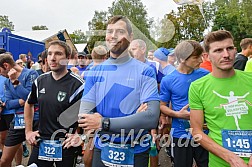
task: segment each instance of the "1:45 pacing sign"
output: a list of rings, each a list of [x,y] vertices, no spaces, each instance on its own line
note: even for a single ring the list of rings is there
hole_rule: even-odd
[[[233,152],[239,156],[242,157],[250,157],[252,154],[252,150],[251,145],[252,147],[252,130],[222,130],[222,141],[223,147]]]

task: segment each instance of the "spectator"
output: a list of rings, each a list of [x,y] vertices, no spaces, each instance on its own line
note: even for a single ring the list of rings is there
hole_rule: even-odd
[[[235,57],[234,68],[236,69],[244,71],[249,56],[252,55],[252,38],[246,38],[241,40],[240,45],[242,49],[241,53],[237,54],[236,59]]]

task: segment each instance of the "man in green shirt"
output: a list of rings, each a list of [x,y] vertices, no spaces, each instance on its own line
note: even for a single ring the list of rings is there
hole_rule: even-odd
[[[215,167],[219,166],[223,167],[227,166],[238,167],[252,167],[252,158],[250,158],[252,154],[252,126],[251,122],[252,114],[252,93],[250,92],[252,87],[252,74],[237,70],[234,70],[233,66],[235,59],[236,49],[233,42],[233,38],[229,31],[219,30],[208,34],[204,39],[204,43],[206,51],[209,55],[210,60],[212,64],[212,73],[192,83],[189,90],[189,102],[191,111],[190,120],[193,136],[202,146],[210,152],[209,157],[209,167]],[[209,135],[204,134],[202,129],[205,120],[209,129]]]

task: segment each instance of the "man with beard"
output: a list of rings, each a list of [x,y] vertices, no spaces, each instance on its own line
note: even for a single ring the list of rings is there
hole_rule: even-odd
[[[95,144],[92,167],[114,166],[112,165],[141,167],[148,166],[149,150],[149,142],[148,131],[157,127],[158,120],[160,112],[156,77],[153,68],[132,58],[128,53],[128,48],[133,36],[131,24],[128,19],[123,16],[113,16],[108,22],[106,33],[106,44],[110,51],[110,58],[103,63],[90,70],[86,77],[85,90],[81,101],[79,126],[86,131],[97,130],[101,130],[95,134],[94,140]],[[148,109],[144,112],[136,112],[141,103],[147,103]]]
[[[189,102],[191,110],[190,119],[193,135],[203,147],[209,151],[209,167],[215,167],[219,166],[224,167],[251,167],[252,165],[251,137],[252,123],[251,125],[252,109],[251,103],[252,101],[252,95],[251,91],[252,83],[252,74],[244,72],[240,70],[234,70],[234,66],[236,50],[233,37],[230,32],[223,30],[211,32],[204,38],[204,45],[207,53],[212,64],[212,73],[192,83],[189,92]],[[205,119],[210,133],[207,135],[202,132],[202,127]]]

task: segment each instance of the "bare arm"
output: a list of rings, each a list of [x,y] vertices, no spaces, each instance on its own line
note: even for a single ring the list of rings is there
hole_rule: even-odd
[[[188,105],[184,106],[181,110],[177,112],[177,111],[172,110],[171,108],[167,107],[167,102],[160,101],[160,109],[162,113],[170,117],[180,118],[185,119],[190,119],[190,112],[187,111],[187,108],[190,106]]]
[[[231,167],[244,167],[248,165],[239,157],[232,152],[224,148],[218,144],[209,137],[203,132],[204,116],[204,114],[202,110],[191,110],[190,119],[191,126],[192,130],[192,134],[195,140],[196,141],[201,144],[202,148],[203,147],[210,152],[221,158],[231,165]]]
[[[32,129],[33,125],[34,109],[34,104],[30,104],[26,101],[24,108],[24,114],[25,124],[25,128],[26,140],[27,140],[29,144],[37,144],[36,141],[36,137],[38,137],[39,136],[38,131],[34,132],[33,131]]]
[[[29,104],[26,102],[24,107],[24,111],[25,127],[25,132],[33,131],[32,130],[33,123],[34,111],[34,104]]]

